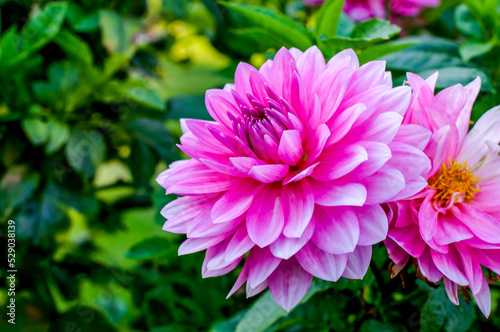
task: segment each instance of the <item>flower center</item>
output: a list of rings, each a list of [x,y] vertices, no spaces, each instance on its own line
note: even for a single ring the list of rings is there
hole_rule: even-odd
[[[442,206],[456,193],[462,193],[464,203],[474,198],[476,193],[480,190],[475,186],[478,179],[470,170],[470,167],[465,163],[459,164],[454,160],[448,167],[444,161],[438,173],[428,181],[428,187],[437,190],[437,192],[434,198],[435,200],[440,202]]]

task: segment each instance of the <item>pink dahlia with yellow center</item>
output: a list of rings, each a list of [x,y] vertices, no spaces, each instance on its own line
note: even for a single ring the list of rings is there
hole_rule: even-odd
[[[326,63],[324,57],[315,46],[305,51],[282,49],[258,70],[242,62],[236,70],[235,83],[206,93],[206,104],[208,111],[215,121],[181,120],[183,134],[179,148],[192,158],[174,163],[156,179],[170,194],[184,195],[165,206],[162,213],[167,219],[163,230],[187,235],[187,239],[178,250],[180,255],[206,250],[202,273],[203,277],[219,276],[234,270],[243,259],[244,264],[230,295],[246,282],[247,296],[255,295],[268,287],[278,303],[288,310],[298,303],[308,290],[313,276],[334,282],[342,276],[349,278],[363,278],[369,266],[372,245],[386,239],[389,220],[380,204],[410,197],[424,188],[428,182],[421,176],[430,170],[429,158],[421,151],[431,136],[428,130],[412,125],[401,125],[411,99],[411,89],[407,87],[394,88],[384,62],[372,62],[360,66],[353,50],[342,51]]]
[[[458,85],[445,89],[435,96],[433,92],[437,77],[437,73],[426,80],[414,74],[408,74],[408,80],[414,92],[412,103],[402,123],[423,126],[432,132],[430,142],[421,146],[431,160],[432,168],[424,175],[428,182],[427,187],[412,198],[389,204],[394,214],[386,242],[391,258],[395,264],[393,274],[399,273],[411,257],[416,259],[420,273],[432,283],[443,279],[449,298],[453,303],[459,304],[457,285],[469,288],[474,296],[479,307],[486,317],[490,314],[491,304],[488,279],[481,267],[485,267],[499,274],[500,270],[500,133],[500,107],[495,108],[485,113],[468,134],[472,106],[481,86],[479,78],[465,87]]]

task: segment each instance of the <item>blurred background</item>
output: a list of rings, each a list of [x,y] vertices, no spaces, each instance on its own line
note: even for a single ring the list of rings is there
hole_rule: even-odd
[[[316,36],[309,41],[318,45],[327,57],[345,48],[354,48],[363,62],[383,57],[392,71],[395,84],[403,84],[405,71],[414,71],[425,77],[440,69],[439,88],[470,81],[480,74],[484,82],[473,112],[474,119],[500,102],[497,90],[500,86],[498,0],[443,1],[440,7],[424,11],[419,18],[386,18],[404,29],[383,21],[370,25],[356,24],[342,13],[336,35],[325,40],[314,27],[318,9],[304,6],[302,0],[232,1],[229,7],[212,0],[137,0],[19,1],[0,0],[0,237],[2,268],[0,280],[0,331],[8,331],[264,331],[467,331],[500,330],[499,285],[491,285],[493,308],[489,321],[463,299],[458,307],[450,303],[442,286],[435,289],[415,279],[413,267],[406,278],[390,279],[386,249],[376,245],[373,264],[363,281],[342,280],[337,283],[315,281],[304,301],[288,315],[266,293],[246,300],[243,290],[225,300],[240,270],[222,277],[201,279],[202,253],[179,257],[176,250],[185,237],[162,231],[161,208],[172,199],[153,179],[172,162],[184,157],[176,147],[180,136],[179,117],[210,119],[204,104],[204,92],[232,81],[236,65],[242,60],[258,67],[282,46],[307,48],[286,29]],[[7,323],[6,240],[8,219],[16,222],[16,326]],[[262,7],[258,17],[254,7],[246,7],[243,3]]]

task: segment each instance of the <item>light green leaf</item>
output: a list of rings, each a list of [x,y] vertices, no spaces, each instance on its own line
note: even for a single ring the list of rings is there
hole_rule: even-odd
[[[486,42],[475,40],[471,40],[467,41],[460,45],[459,52],[463,60],[467,62],[476,57],[484,55],[492,50],[496,43],[496,38],[492,38],[490,41]]]
[[[360,64],[363,64],[375,60],[392,53],[400,51],[415,44],[416,43],[399,43],[395,44],[391,43],[385,43],[380,45],[376,45],[368,48],[360,53],[358,57]]]
[[[124,96],[128,98],[144,105],[152,109],[160,111],[165,111],[165,103],[162,99],[160,95],[153,90],[149,88],[141,86],[135,86],[131,84],[124,84],[121,89]]]
[[[328,0],[323,3],[321,8],[316,15],[316,19],[315,36],[318,37],[322,35],[329,37],[330,36],[335,36],[339,22],[342,11],[344,0]]]
[[[116,53],[123,54],[130,57],[135,53],[136,46],[132,38],[141,30],[141,22],[138,20],[122,17],[112,11],[101,10],[99,14],[99,22],[102,32],[102,42],[105,48],[112,54]]]
[[[287,41],[284,47],[295,47],[304,50],[313,45],[310,33],[308,32],[306,28],[299,23],[292,20],[285,15],[269,8],[262,7],[241,3],[219,2],[224,6],[246,19],[253,24],[267,30],[271,33]]]
[[[401,30],[398,26],[390,24],[390,22],[374,18],[361,23],[357,25],[351,34],[351,38],[355,39],[359,38],[374,41],[386,40],[391,38],[400,32]]]
[[[34,146],[39,146],[46,142],[49,136],[49,131],[48,124],[39,118],[26,118],[21,121],[21,126],[26,135],[30,141]]]

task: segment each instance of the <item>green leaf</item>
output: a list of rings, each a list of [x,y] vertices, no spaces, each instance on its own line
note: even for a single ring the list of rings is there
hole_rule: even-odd
[[[21,121],[21,126],[26,135],[30,141],[34,146],[39,146],[46,142],[49,137],[49,131],[48,124],[39,118],[26,118]]]
[[[384,56],[383,58],[387,63],[387,67],[393,70],[397,70],[415,72],[446,67],[451,67],[464,66],[465,64],[459,56],[457,44],[444,38],[432,37],[409,37],[394,42],[394,44],[401,43],[415,42],[415,45],[408,47],[401,51]]]
[[[477,38],[482,38],[483,34],[482,33],[481,27],[477,20],[474,17],[465,4],[461,4],[456,7],[454,15],[457,28],[463,33],[470,36]]]
[[[77,129],[73,129],[68,143],[65,150],[66,155],[69,165],[73,167],[77,171],[81,173],[86,177],[89,178],[93,176],[98,165],[104,161],[106,150],[106,146],[102,137],[102,134],[95,130],[91,131]]]
[[[160,95],[153,90],[149,88],[142,86],[137,86],[133,83],[126,83],[121,85],[121,90],[124,96],[145,106],[158,111],[165,111],[165,104]]]
[[[399,43],[395,44],[391,43],[385,43],[380,45],[376,45],[368,48],[360,53],[358,57],[360,64],[363,64],[375,60],[392,53],[400,51],[416,44],[415,43],[408,43]]]
[[[229,47],[240,54],[243,54],[249,56],[257,52],[264,52],[270,48],[278,48],[287,43],[287,40],[277,35],[271,34],[264,28],[254,27],[249,28],[235,29],[230,29],[228,32],[228,36],[225,41]]]
[[[289,313],[277,304],[269,290],[258,299],[255,301],[245,314],[238,325],[235,332],[253,331],[257,332],[264,331],[279,319],[288,315]],[[315,294],[326,290],[333,287],[333,283],[320,280],[316,280],[312,283],[308,292],[300,302],[299,305],[305,303]]]
[[[467,62],[476,57],[484,55],[492,50],[496,43],[496,37],[489,40],[491,41],[486,42],[475,40],[471,40],[467,41],[460,45],[459,50],[461,56],[463,60]]]
[[[378,41],[385,40],[389,39],[398,34],[401,30],[398,26],[390,24],[390,22],[374,18],[356,25],[354,29],[351,34],[351,38],[355,39],[359,38],[374,41]]]
[[[30,172],[25,166],[14,166],[7,170],[1,179],[0,184],[0,218],[2,218],[4,214],[8,216],[14,209],[18,207],[28,199],[30,198],[39,184],[40,180],[39,174]]]
[[[156,165],[157,161],[154,156],[148,145],[141,140],[137,139],[133,143],[131,147],[130,163],[130,167],[132,174],[134,183],[136,187],[148,186],[150,182],[154,172]]]
[[[43,9],[36,13],[32,19],[30,19],[20,32],[18,40],[15,44],[11,44],[10,55],[11,55],[5,66],[11,66],[24,60],[31,54],[44,46],[53,38],[57,35],[61,27],[65,17],[67,8],[67,2],[49,2]]]
[[[310,33],[308,32],[306,28],[299,23],[292,20],[285,15],[269,8],[262,7],[241,3],[219,2],[224,6],[246,19],[253,24],[259,27],[266,29],[270,33],[287,41],[285,45],[287,48],[294,47],[304,50],[313,45]]]
[[[50,155],[56,152],[69,140],[70,134],[70,130],[69,126],[65,123],[63,123],[53,119],[51,119],[48,124],[49,136],[48,142],[45,146],[45,152]]]
[[[77,32],[91,32],[96,31],[99,27],[99,13],[96,11],[88,13],[76,2],[71,1],[68,5],[68,11],[67,15],[68,21],[73,30]]]
[[[165,238],[159,237],[152,237],[144,240],[132,246],[126,254],[125,257],[132,259],[150,259],[158,257],[170,252],[176,251],[171,240]]]
[[[211,117],[206,108],[204,96],[187,96],[185,97],[179,97],[170,99],[168,103],[168,110],[167,117],[170,119],[174,119],[178,120],[182,118],[191,118],[204,120],[213,121],[212,117]]]
[[[420,327],[422,332],[431,331],[440,331],[444,326],[444,331],[449,332],[466,332],[472,324],[475,318],[475,312],[473,307],[465,303],[464,299],[461,299],[459,306],[454,305],[448,298],[443,286],[442,286],[437,289],[428,289],[430,294],[428,299],[422,309],[420,320]]]
[[[143,118],[145,119],[137,119],[130,122],[126,126],[132,129],[136,137],[152,148],[153,150],[157,152],[161,159],[169,163],[179,158],[177,149],[169,131],[163,123],[159,121]]]
[[[344,4],[344,0],[328,0],[325,1],[316,15],[316,19],[315,36],[318,37],[323,35],[328,37],[331,36],[335,36],[339,22],[341,13],[342,13],[342,8]]]
[[[91,50],[87,43],[80,38],[69,30],[63,28],[57,35],[54,39],[54,42],[59,45],[64,52],[71,58],[82,62],[91,65],[93,62],[93,55]]]
[[[461,67],[446,67],[438,70],[439,74],[438,79],[436,85],[437,88],[446,88],[456,84],[460,84],[465,85],[471,82],[479,76],[481,77],[481,91],[491,92],[495,91],[493,86],[492,86],[488,77],[484,72],[479,69],[475,68]],[[419,72],[419,75],[423,77],[427,77],[433,74],[437,70],[429,70],[425,71]]]
[[[99,22],[102,32],[102,42],[105,48],[112,54],[116,53],[123,54],[130,57],[134,54],[136,47],[135,43],[133,42],[133,38],[140,30],[142,25],[140,21],[138,20],[122,17],[112,11],[101,10],[99,13]]]

